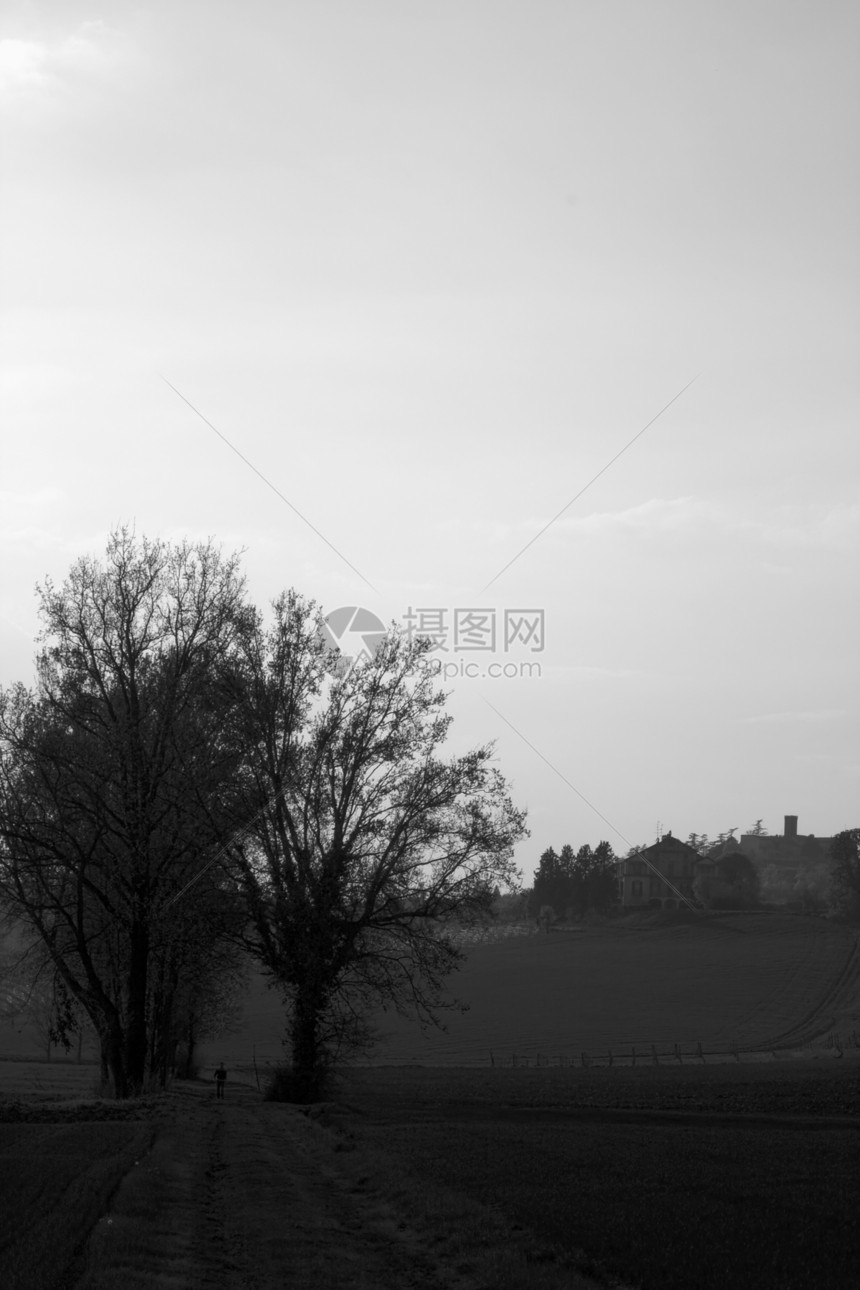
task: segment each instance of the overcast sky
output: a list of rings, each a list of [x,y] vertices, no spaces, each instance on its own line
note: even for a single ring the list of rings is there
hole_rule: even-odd
[[[5,3],[0,48],[3,117],[0,682],[32,681],[38,579],[61,580],[80,553],[100,554],[118,522],[167,538],[216,536],[228,549],[243,548],[251,596],[262,605],[290,585],[331,609],[356,605],[401,624],[410,610],[437,611],[450,667],[539,664],[541,675],[451,677],[452,751],[493,739],[517,802],[529,808],[532,837],[517,855],[527,881],[547,845],[650,842],[658,831],[715,833],[798,814],[800,832],[824,835],[860,824],[858,722],[860,439],[858,432],[858,8],[847,0],[304,0]],[[455,649],[455,610],[494,611],[496,651]],[[520,610],[544,611],[542,651],[535,633],[504,646],[504,623]],[[521,554],[523,548],[665,407],[666,411]],[[265,478],[258,477],[201,418],[205,417]]]

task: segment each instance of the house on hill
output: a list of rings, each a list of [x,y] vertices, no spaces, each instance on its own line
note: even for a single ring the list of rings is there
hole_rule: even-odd
[[[786,878],[795,877],[802,871],[827,862],[829,858],[832,839],[809,835],[805,837],[798,834],[798,816],[787,814],[784,818],[784,835],[750,834],[741,835],[740,850],[751,859],[758,869],[775,864],[783,873]]]
[[[712,876],[716,870],[716,862],[701,856],[693,847],[672,836],[670,831],[651,846],[633,856],[619,861],[619,881],[621,892],[621,903],[623,908],[656,907],[673,910],[683,904],[677,893],[694,902],[693,883],[698,876]]]

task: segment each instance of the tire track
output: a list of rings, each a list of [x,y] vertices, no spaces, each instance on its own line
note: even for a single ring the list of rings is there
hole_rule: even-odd
[[[389,1203],[373,1192],[353,1160],[345,1169],[336,1138],[297,1108],[263,1103],[255,1091],[230,1085],[225,1101],[216,1101],[208,1087],[186,1086],[174,1092],[149,1156],[137,1163],[120,1184],[111,1211],[98,1222],[84,1250],[83,1273],[74,1290],[242,1290],[389,1290],[475,1290],[469,1280],[440,1265],[426,1242]]]
[[[855,988],[860,977],[860,938],[853,933],[853,942],[845,964],[831,985],[802,1019],[793,1026],[773,1037],[761,1041],[760,1046],[766,1049],[776,1049],[796,1046],[800,1042],[808,1042],[825,1034],[832,1028],[836,1014],[840,1011],[840,1005],[846,1005],[854,996]]]

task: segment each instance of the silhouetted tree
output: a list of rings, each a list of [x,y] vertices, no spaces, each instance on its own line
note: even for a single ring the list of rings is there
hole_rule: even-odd
[[[566,885],[561,866],[561,860],[552,847],[548,847],[540,857],[538,866],[534,873],[533,886],[529,896],[528,906],[531,916],[539,918],[541,909],[547,905],[557,908],[563,908],[563,900],[566,893]]]
[[[854,921],[860,920],[860,827],[841,831],[832,838],[830,856],[832,883],[832,898],[835,911],[844,917]]]
[[[602,840],[594,851],[589,844],[583,844],[575,854],[569,843],[564,845],[558,856],[551,847],[544,852],[535,873],[534,886],[530,898],[530,908],[535,915],[545,905],[551,905],[555,913],[580,918],[590,911],[605,913],[617,898],[616,858],[610,844]]]
[[[392,628],[371,658],[338,668],[322,642],[321,623],[313,606],[292,592],[274,603],[274,621],[267,631],[258,615],[247,620],[234,685],[240,696],[237,733],[248,753],[234,795],[238,821],[252,821],[228,849],[233,871],[245,895],[250,923],[244,944],[283,990],[288,1003],[294,1096],[306,1099],[317,1094],[330,1055],[331,1038],[362,1032],[362,1020],[377,1003],[415,1012],[425,1022],[435,1021],[446,1002],[443,982],[464,954],[445,933],[445,921],[469,922],[491,909],[494,888],[514,883],[513,846],[525,833],[524,814],[513,807],[489,746],[446,761],[440,755],[452,719],[443,712],[447,696],[433,688],[431,673],[421,665],[427,642],[410,643]]]
[[[752,860],[738,849],[727,850],[717,858],[716,871],[713,876],[698,875],[692,887],[697,898],[706,908],[719,909],[737,909],[752,908],[760,903],[760,881],[758,872]]]
[[[59,590],[49,580],[38,590],[43,627],[35,692],[18,685],[0,692],[0,894],[41,941],[64,988],[92,1020],[118,1097],[141,1088],[147,1071],[157,967],[181,940],[183,917],[172,899],[197,868],[222,796],[237,767],[238,750],[226,742],[219,670],[241,616],[243,588],[235,557],[225,560],[211,544],[153,542],[121,529],[111,535],[104,562],[79,559]],[[196,925],[202,936],[202,905],[197,891]]]

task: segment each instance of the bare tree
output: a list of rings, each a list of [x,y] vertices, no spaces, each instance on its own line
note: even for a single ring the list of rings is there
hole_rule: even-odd
[[[860,827],[841,831],[833,837],[830,850],[831,865],[832,897],[834,907],[837,913],[854,922],[860,921]]]
[[[318,1088],[333,1039],[353,1029],[360,1038],[368,1011],[378,1003],[416,1012],[423,1021],[435,1021],[445,1003],[444,980],[463,955],[443,931],[446,919],[468,920],[487,912],[496,886],[514,881],[513,846],[525,834],[524,815],[512,805],[489,746],[444,761],[439,754],[450,727],[445,695],[433,689],[429,672],[421,667],[427,646],[408,643],[392,629],[372,656],[347,669],[333,665],[322,644],[315,608],[292,592],[275,603],[273,626],[265,631],[260,618],[248,623],[243,643],[243,666],[237,678],[247,759],[236,803],[239,821],[255,817],[251,829],[229,849],[232,866],[246,896],[250,927],[244,943],[285,991],[290,1005],[289,1032],[297,1097],[311,1096]]]
[[[18,685],[0,693],[0,890],[12,910],[38,935],[66,989],[93,1021],[118,1097],[141,1088],[150,1051],[149,1019],[156,956],[182,930],[173,896],[199,864],[213,821],[212,806],[235,770],[238,752],[224,739],[224,695],[217,679],[242,614],[243,586],[235,556],[226,560],[211,544],[170,544],[139,539],[123,528],[110,536],[105,561],[79,559],[61,589],[48,582],[38,590],[43,628],[35,692]]]

